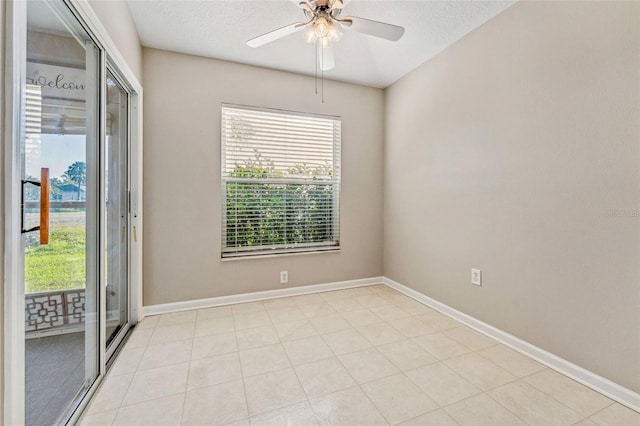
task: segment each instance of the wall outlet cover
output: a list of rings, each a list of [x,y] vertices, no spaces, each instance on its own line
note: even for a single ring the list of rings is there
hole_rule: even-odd
[[[482,286],[482,274],[480,269],[476,269],[472,268],[471,271],[471,284],[478,286]]]
[[[281,284],[285,284],[288,283],[288,271],[281,271],[280,274],[280,282]]]

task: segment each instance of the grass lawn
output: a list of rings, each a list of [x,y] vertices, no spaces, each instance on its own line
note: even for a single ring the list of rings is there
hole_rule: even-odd
[[[26,249],[25,264],[25,292],[28,293],[63,289],[84,288],[86,279],[85,248],[85,227],[68,225],[51,231],[48,245],[35,245]]]

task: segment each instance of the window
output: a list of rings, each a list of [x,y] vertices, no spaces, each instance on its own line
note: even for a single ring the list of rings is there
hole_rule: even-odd
[[[313,115],[301,113],[222,104],[222,172],[223,198],[222,258],[301,252],[335,250],[340,247],[339,226],[340,147],[341,122],[337,117]]]

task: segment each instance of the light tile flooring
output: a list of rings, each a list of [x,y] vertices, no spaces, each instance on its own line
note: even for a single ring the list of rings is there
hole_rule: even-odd
[[[640,425],[639,414],[385,286],[379,285],[148,317],[136,328],[90,406],[81,424],[88,425],[318,425],[522,425]]]

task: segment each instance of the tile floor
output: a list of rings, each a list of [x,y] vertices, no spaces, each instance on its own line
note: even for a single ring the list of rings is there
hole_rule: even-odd
[[[83,418],[84,425],[365,425],[582,425],[640,425],[639,414],[385,286],[378,285],[344,290],[183,312],[145,318],[134,331]]]

